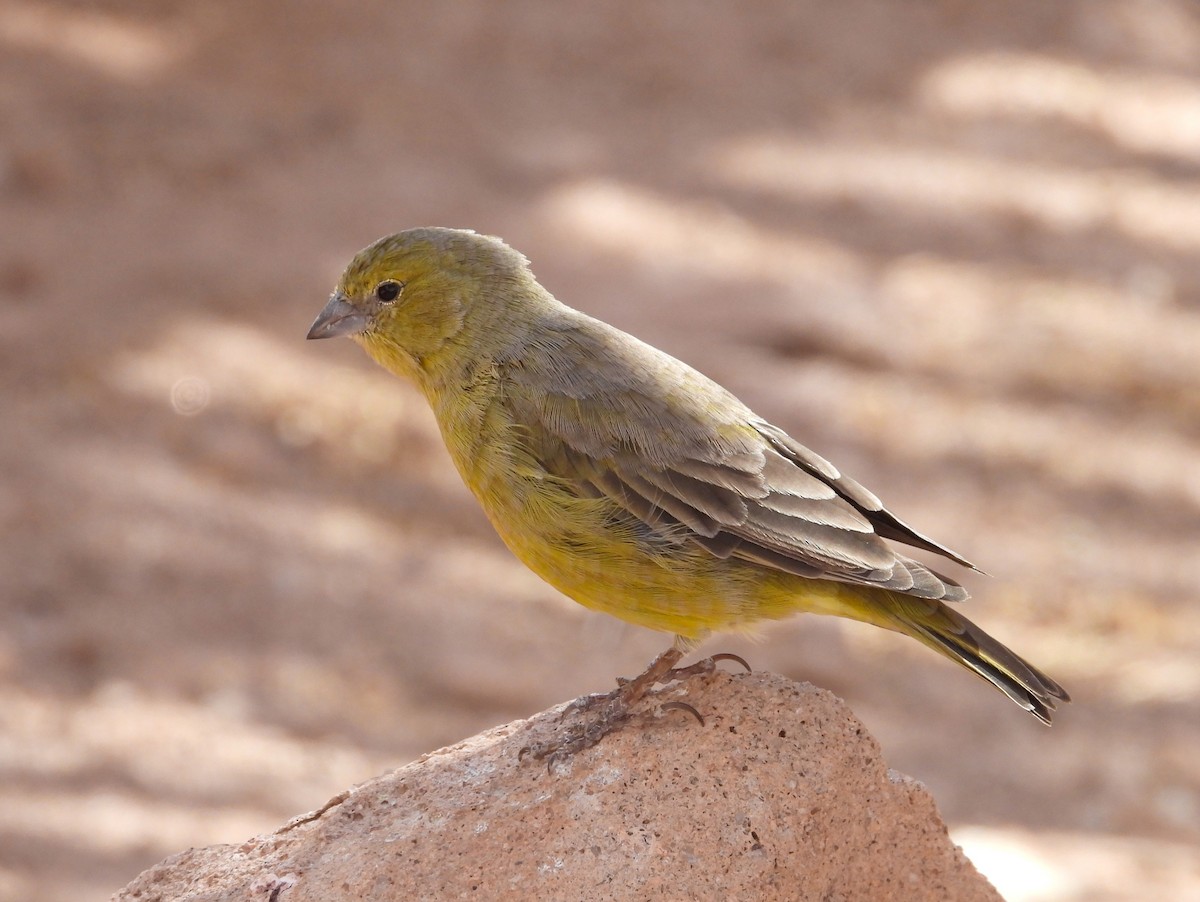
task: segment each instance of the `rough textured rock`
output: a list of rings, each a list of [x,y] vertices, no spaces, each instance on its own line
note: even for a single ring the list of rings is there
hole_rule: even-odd
[[[291,902],[436,898],[563,899],[731,898],[841,900],[996,900],[1000,897],[950,840],[930,796],[919,783],[887,769],[877,744],[839,699],[826,692],[767,674],[736,676],[718,674],[659,692],[645,714],[596,746],[552,767],[518,754],[529,743],[544,742],[562,730],[562,707],[491,730],[357,787],[314,812],[243,844],[188,850],[149,869],[113,898],[126,902],[253,900]],[[705,727],[681,710],[658,711],[657,703],[684,698],[705,715]]]

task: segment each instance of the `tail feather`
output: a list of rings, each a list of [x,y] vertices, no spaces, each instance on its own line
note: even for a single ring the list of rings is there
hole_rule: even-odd
[[[1045,724],[1049,725],[1059,702],[1070,702],[1070,696],[1059,684],[957,612],[940,602],[892,594],[894,604],[889,606],[895,629],[905,633],[969,669],[990,683]]]

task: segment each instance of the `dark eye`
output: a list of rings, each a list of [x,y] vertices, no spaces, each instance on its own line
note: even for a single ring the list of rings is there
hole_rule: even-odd
[[[375,295],[379,301],[386,303],[390,303],[396,300],[400,295],[403,287],[402,283],[395,280],[386,280],[379,283],[375,290]]]

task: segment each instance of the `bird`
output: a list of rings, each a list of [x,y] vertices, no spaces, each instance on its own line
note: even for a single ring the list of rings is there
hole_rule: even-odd
[[[704,666],[682,669],[675,665],[713,632],[740,631],[802,612],[839,616],[905,634],[971,671],[1046,725],[1068,694],[1059,684],[954,609],[968,594],[959,582],[897,551],[896,545],[914,547],[977,571],[968,559],[902,522],[871,492],[700,372],[648,343],[560,302],[537,281],[525,256],[496,237],[461,229],[424,227],[382,237],[353,256],[306,338],[348,336],[386,370],[415,384],[430,404],[452,461],[508,549],[533,572],[578,604],[675,637],[642,673],[603,697],[606,724],[570,741],[585,748],[629,718],[633,708],[655,685]]]

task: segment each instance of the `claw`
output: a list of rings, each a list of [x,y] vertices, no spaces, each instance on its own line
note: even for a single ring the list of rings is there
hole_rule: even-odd
[[[703,717],[697,709],[686,702],[675,701],[666,702],[661,705],[661,710],[665,711],[670,710],[682,710],[691,713],[696,719],[702,727],[706,725]]]
[[[742,665],[748,672],[752,672],[750,667],[746,661],[738,655],[730,653],[719,653],[697,662],[689,667],[673,669],[666,674],[663,681],[680,680],[699,675],[705,675],[714,672],[716,663],[725,660],[732,660]]]
[[[747,673],[753,673],[752,669],[745,659],[738,655],[733,653],[719,653],[711,656],[710,660],[715,663],[724,660],[730,660],[739,664],[745,669]]]

